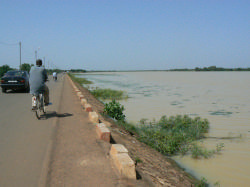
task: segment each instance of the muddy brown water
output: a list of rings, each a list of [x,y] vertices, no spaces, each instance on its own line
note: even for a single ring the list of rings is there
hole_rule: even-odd
[[[184,169],[199,178],[205,177],[212,187],[215,182],[219,182],[220,186],[249,186],[250,182],[250,72],[155,72],[127,72],[105,73],[92,73],[80,75],[94,82],[90,89],[96,87],[117,89],[126,91],[129,95],[129,99],[120,102],[125,108],[126,119],[135,123],[144,118],[151,120],[154,119],[158,120],[163,115],[169,116],[180,114],[187,114],[191,116],[198,116],[209,119],[210,124],[210,130],[207,136],[212,138],[205,139],[201,142],[207,149],[215,149],[217,144],[224,143],[224,149],[220,154],[208,159],[193,159],[189,156],[177,156],[173,157]]]

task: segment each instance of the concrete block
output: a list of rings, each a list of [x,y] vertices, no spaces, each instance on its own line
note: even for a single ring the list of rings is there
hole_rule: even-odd
[[[115,158],[114,161],[117,168],[121,176],[129,179],[136,179],[136,174],[134,161],[129,157],[128,153],[120,153],[122,154],[118,154]]]
[[[78,91],[76,92],[78,97],[83,94],[80,92],[82,91]]]
[[[89,112],[89,117],[90,121],[92,121],[94,123],[99,123],[99,118],[97,113],[95,112]]]
[[[85,97],[81,94],[80,93],[79,98],[80,100],[84,98]]]
[[[84,107],[86,103],[87,105],[87,100],[83,98],[81,99],[81,103]]]
[[[110,151],[110,154],[115,166],[119,172],[121,176],[127,178],[132,179],[136,179],[136,174],[134,161],[129,157],[128,152],[128,151],[123,145],[119,144],[113,144]]]
[[[96,125],[96,131],[99,138],[99,139],[103,140],[107,142],[110,142],[110,138],[111,134],[110,130],[104,125],[106,124],[100,123]]]
[[[93,110],[92,111],[92,106],[89,104],[85,104],[84,108],[85,106],[85,111],[88,112],[92,112]]]
[[[118,155],[116,154],[124,153],[128,153],[128,150],[121,144],[112,144],[110,151],[110,154],[112,157]]]

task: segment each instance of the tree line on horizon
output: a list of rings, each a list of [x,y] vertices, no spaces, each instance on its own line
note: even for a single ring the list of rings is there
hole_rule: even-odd
[[[250,71],[250,67],[248,68],[227,68],[212,66],[208,66],[210,67],[205,67],[201,68],[197,67],[194,69],[190,69],[186,68],[182,69],[171,69],[168,71]]]
[[[184,68],[182,69],[175,69],[165,70],[168,71],[250,71],[250,67],[248,68],[225,68],[213,66],[208,66],[210,67],[205,67],[201,68],[197,67],[193,69]],[[2,77],[7,71],[14,70],[18,70],[14,68],[12,68],[6,64],[7,65],[0,66],[0,77]],[[34,66],[34,64],[23,63],[22,65],[21,63],[21,70],[29,72],[32,66]],[[87,72],[86,70],[82,69],[70,69],[72,70],[67,70],[73,73],[83,73]],[[52,72],[56,72],[59,73],[64,71],[66,70],[56,69],[47,69],[48,74],[52,74]],[[151,71],[155,71],[157,70],[153,70]],[[158,69],[157,71],[159,71]]]

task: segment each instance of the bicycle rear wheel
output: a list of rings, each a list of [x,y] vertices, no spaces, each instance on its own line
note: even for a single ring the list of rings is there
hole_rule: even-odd
[[[36,111],[35,111],[37,119],[40,119],[41,117],[41,111],[42,113],[41,108],[41,104],[40,99],[38,96],[36,102],[37,107]]]
[[[46,115],[46,109],[44,96],[42,96],[42,103],[41,107],[44,115],[45,113]]]

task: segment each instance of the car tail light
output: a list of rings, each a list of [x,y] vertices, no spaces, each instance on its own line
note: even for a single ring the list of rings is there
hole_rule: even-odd
[[[4,80],[1,80],[1,83],[4,83]]]
[[[24,83],[25,83],[25,80],[22,80],[19,82]]]

